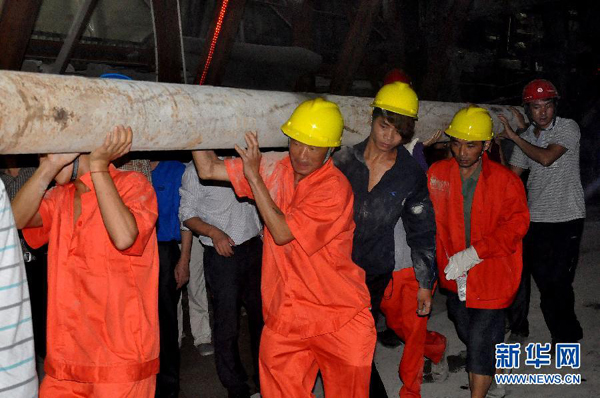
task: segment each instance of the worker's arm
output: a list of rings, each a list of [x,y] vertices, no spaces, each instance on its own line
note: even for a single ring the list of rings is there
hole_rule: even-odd
[[[546,148],[542,148],[531,144],[515,134],[513,141],[528,157],[545,167],[549,167],[564,154],[568,150],[564,147],[557,144],[551,144]]]
[[[206,180],[230,181],[230,179],[223,160],[218,159],[214,151],[199,150],[197,151],[192,151],[193,160],[200,178]]]
[[[234,253],[232,247],[236,245],[232,238],[223,231],[215,226],[212,225],[205,222],[199,217],[193,217],[184,221],[184,225],[196,234],[206,236],[211,238],[214,247],[218,254],[225,257],[231,257]]]
[[[243,163],[244,174],[252,190],[253,196],[264,222],[277,245],[284,245],[295,239],[288,225],[283,213],[272,199],[263,179],[259,172],[261,157],[258,141],[256,133],[248,132],[245,137],[247,148],[243,149],[236,145],[235,148],[242,159]]]
[[[119,126],[108,133],[103,144],[92,152],[89,157],[91,177],[96,193],[98,204],[104,225],[113,243],[118,250],[126,250],[133,245],[139,233],[135,217],[124,203],[108,170],[111,162],[129,152],[132,141],[132,129]]]
[[[189,266],[190,261],[191,257],[191,248],[192,244],[193,236],[192,232],[188,230],[181,230],[181,252],[180,257],[174,271],[177,288],[178,289],[182,288],[189,280],[190,275]]]
[[[539,147],[528,142],[519,136],[512,128],[505,117],[498,117],[504,126],[503,135],[514,142],[523,152],[526,155],[531,159],[545,167],[550,166],[566,152],[567,148],[558,144],[550,144],[545,148]]]
[[[411,250],[411,258],[416,279],[419,283],[419,288],[432,290],[437,276],[437,270],[434,259],[436,252],[435,240],[436,238],[436,230],[435,215],[432,203],[429,196],[429,192],[427,188],[427,180],[424,174],[417,176],[413,189],[409,192],[404,201],[404,205],[401,214],[401,218],[406,234],[406,241]]]
[[[72,154],[53,154],[41,157],[39,166],[32,176],[19,191],[13,200],[11,205],[13,210],[16,226],[19,230],[26,227],[38,227],[42,226],[42,218],[38,211],[39,207],[47,188],[54,178],[64,167],[72,162],[79,154],[76,153]]]

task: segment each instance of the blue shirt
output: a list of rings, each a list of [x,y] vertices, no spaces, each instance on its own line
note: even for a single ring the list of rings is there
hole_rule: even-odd
[[[185,165],[178,161],[160,161],[156,168],[152,172],[152,183],[156,192],[158,204],[157,237],[159,242],[177,241],[181,241],[180,224],[178,214],[180,203],[180,196],[179,191],[183,174],[185,170]]]

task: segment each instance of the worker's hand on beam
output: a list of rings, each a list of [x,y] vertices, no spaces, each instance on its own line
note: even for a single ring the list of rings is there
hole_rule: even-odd
[[[513,140],[519,136],[515,133],[515,132],[510,125],[510,124],[504,115],[499,114],[498,117],[504,127],[504,130],[500,133],[498,134],[498,138],[502,139],[506,138],[512,140]]]
[[[235,144],[235,149],[242,159],[244,166],[244,174],[248,181],[255,181],[260,178],[260,164],[262,156],[260,150],[256,132],[246,132],[245,139],[247,146],[246,150]]]
[[[523,130],[527,128],[527,124],[523,115],[520,111],[513,106],[509,106],[509,108],[511,112],[515,118],[517,122],[517,127],[519,130]]]
[[[90,155],[90,171],[100,171],[107,170],[110,163],[115,160],[128,153],[131,149],[133,132],[130,127],[118,126],[107,134],[102,145],[95,149]]]

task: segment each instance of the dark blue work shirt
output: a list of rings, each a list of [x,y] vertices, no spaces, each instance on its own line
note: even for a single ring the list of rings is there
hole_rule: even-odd
[[[178,161],[160,161],[156,168],[152,172],[152,183],[157,195],[158,207],[157,234],[157,238],[159,242],[176,241],[181,241],[180,224],[178,216],[180,201],[179,189],[181,185],[182,177],[185,170],[185,165]]]
[[[334,155],[334,163],[348,179],[352,187],[354,195],[354,217],[356,228],[353,243],[353,261],[366,271],[367,277],[393,272],[395,264],[395,251],[394,228],[399,219],[402,219],[417,279],[421,287],[431,288],[437,276],[434,263],[435,253],[435,218],[427,187],[427,179],[422,168],[403,146],[398,147],[396,161],[392,168],[385,172],[381,180],[368,192],[369,171],[364,158],[364,153],[368,139],[352,147],[345,147]]]

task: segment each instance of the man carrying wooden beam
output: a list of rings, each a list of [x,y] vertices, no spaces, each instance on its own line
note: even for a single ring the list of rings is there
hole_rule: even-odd
[[[371,366],[376,337],[373,319],[368,309],[370,301],[363,270],[352,261],[351,256],[354,229],[352,189],[343,174],[333,165],[330,154],[341,142],[343,119],[336,104],[319,98],[302,102],[281,129],[289,138],[289,155],[277,161],[263,158],[260,153],[256,133],[246,134],[247,150],[235,146],[242,159],[221,161],[211,152],[194,152],[194,159],[201,178],[231,181],[238,196],[253,198],[265,223],[262,284],[264,324],[259,356],[261,395],[265,398],[310,398],[317,372],[321,371],[326,395],[332,397],[367,398]]]
[[[46,371],[39,397],[154,398],[156,375],[159,369],[158,286],[158,257],[155,225],[158,213],[156,195],[146,177],[139,172],[120,172],[110,163],[130,151],[132,139],[132,130],[118,127],[107,135],[104,143],[89,154],[71,154],[49,155],[41,159],[40,166],[15,197],[13,205],[17,227],[22,228],[25,239],[34,249],[48,242],[48,317]],[[45,192],[53,179],[58,185]]]

